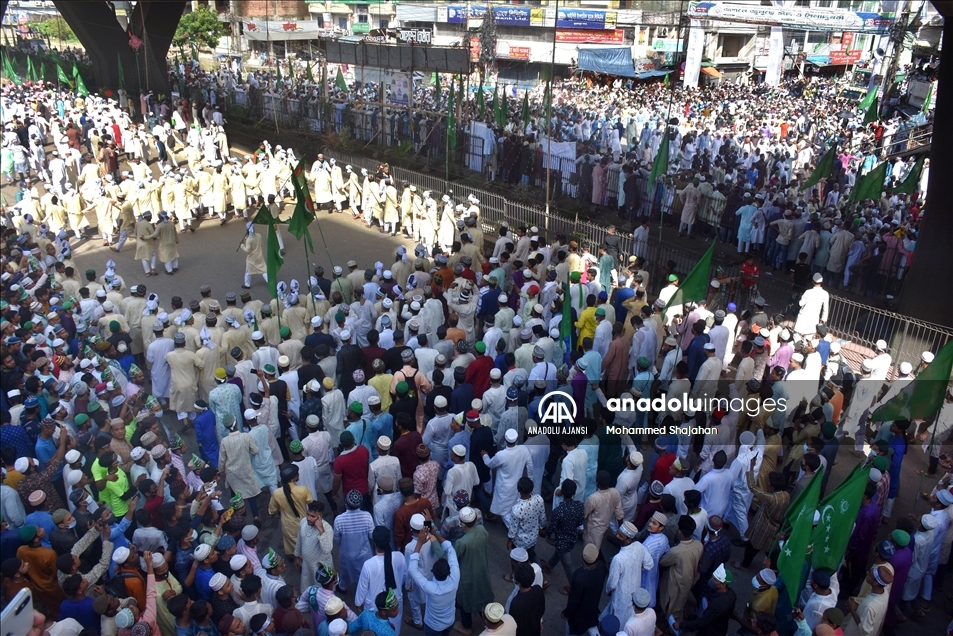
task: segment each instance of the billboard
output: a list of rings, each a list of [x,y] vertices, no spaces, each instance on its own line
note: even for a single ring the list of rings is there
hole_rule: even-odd
[[[830,65],[844,65],[855,64],[859,62],[861,58],[862,51],[858,50],[846,51],[836,51],[832,50],[830,53]]]
[[[432,44],[432,32],[428,29],[400,28],[398,32],[398,37],[399,41],[403,42],[419,44]]]
[[[543,26],[544,20],[544,9],[538,8],[508,6],[506,7],[493,7],[493,14],[496,24],[503,26]],[[446,8],[446,22],[450,24],[467,24],[467,5],[451,5]],[[480,20],[485,16],[486,6],[470,6],[469,19]],[[442,17],[439,12],[437,17]]]
[[[737,3],[718,1],[694,1],[689,3],[688,16],[693,19],[719,20],[821,31],[850,31],[862,33],[888,33],[894,21],[892,18],[878,13],[858,12],[841,9],[835,9],[789,6],[764,6],[754,3]]]
[[[610,29],[615,29],[617,20],[617,14],[613,11],[592,10],[584,9],[558,9],[556,17],[556,27],[568,29],[591,29],[595,30]]]
[[[606,30],[584,30],[556,29],[555,36],[556,42],[577,43],[597,43],[620,44],[624,44],[624,30],[620,29]]]

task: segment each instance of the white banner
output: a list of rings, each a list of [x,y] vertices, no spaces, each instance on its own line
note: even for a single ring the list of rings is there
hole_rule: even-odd
[[[763,6],[758,3],[731,3],[714,0],[716,1],[690,2],[688,10],[689,17],[695,19],[712,19],[813,30],[830,31],[850,31],[866,33],[886,33],[893,24],[893,18],[877,13],[858,12],[841,9],[788,6]]]
[[[697,87],[703,54],[704,44],[704,29],[699,20],[692,19],[688,40],[684,74],[684,87],[689,88],[693,88]]]
[[[771,30],[765,77],[765,83],[769,86],[775,87],[780,84],[782,60],[784,51],[783,36],[783,31],[781,27],[772,27]]]

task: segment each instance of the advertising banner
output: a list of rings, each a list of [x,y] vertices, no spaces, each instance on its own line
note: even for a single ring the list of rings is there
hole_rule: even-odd
[[[398,34],[398,39],[402,42],[421,44],[432,44],[432,32],[428,29],[400,28]]]
[[[409,72],[394,72],[388,71],[388,87],[390,90],[390,103],[397,104],[405,106],[409,106],[409,95],[411,88],[411,76]]]
[[[502,26],[543,26],[545,10],[541,8],[536,8],[510,6],[506,7],[493,7],[494,22]],[[467,7],[463,5],[451,5],[446,8],[446,22],[452,24],[465,24],[467,20]],[[471,5],[469,15],[470,19],[477,20],[482,20],[486,12],[486,6],[475,6]],[[442,18],[442,11],[438,11],[438,18]]]
[[[620,29],[608,30],[580,30],[556,29],[555,36],[556,42],[577,43],[597,43],[620,44],[624,44],[624,30]]]
[[[771,27],[769,50],[767,61],[765,79],[765,83],[769,86],[777,87],[780,83],[781,73],[781,65],[784,51],[783,36],[783,31],[781,27]]]
[[[809,30],[830,31],[849,31],[865,33],[887,33],[894,22],[893,18],[876,13],[860,12],[838,9],[789,6],[765,6],[755,3],[737,3],[718,1],[694,1],[689,3],[688,14],[690,18],[728,21],[777,26]]]
[[[613,11],[590,10],[584,9],[557,9],[556,24],[556,28],[577,29],[615,29],[617,20],[617,14]]]
[[[855,64],[859,62],[861,58],[862,51],[858,50],[854,50],[850,51],[830,51],[830,65],[844,65]]]
[[[687,53],[685,65],[684,79],[684,86],[687,88],[693,88],[697,87],[703,53],[704,43],[704,29],[699,20],[692,19],[688,39]]]

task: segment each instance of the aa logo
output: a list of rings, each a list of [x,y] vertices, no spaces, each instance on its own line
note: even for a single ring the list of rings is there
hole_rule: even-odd
[[[568,393],[561,391],[551,391],[540,400],[539,411],[541,415],[539,425],[571,425],[575,424],[577,415],[577,408],[574,399]]]

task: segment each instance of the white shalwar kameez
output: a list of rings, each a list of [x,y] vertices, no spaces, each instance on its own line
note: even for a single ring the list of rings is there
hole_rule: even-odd
[[[652,570],[655,566],[653,558],[641,543],[635,542],[622,548],[616,556],[611,560],[605,591],[611,594],[610,601],[604,609],[600,617],[610,614],[615,615],[623,624],[631,618],[634,612],[632,600],[633,593],[642,587],[641,583],[643,572]]]

